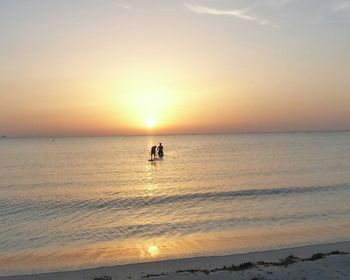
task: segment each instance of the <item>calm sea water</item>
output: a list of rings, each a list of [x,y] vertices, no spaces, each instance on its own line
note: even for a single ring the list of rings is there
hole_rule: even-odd
[[[350,132],[336,133],[301,133],[174,136],[86,138],[26,139],[0,139],[0,275],[74,269],[106,265],[205,255],[217,255],[336,241],[350,240]],[[162,141],[166,153],[163,159],[153,163],[148,161],[150,146]]]

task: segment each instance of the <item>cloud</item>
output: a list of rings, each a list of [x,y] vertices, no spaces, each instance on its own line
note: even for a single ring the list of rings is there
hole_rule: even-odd
[[[132,8],[133,7],[129,5],[124,3],[115,3],[116,6],[123,9],[127,10],[131,10]]]
[[[266,0],[265,3],[265,5],[273,7],[282,7],[287,5],[291,3],[291,2],[295,2],[295,0]]]
[[[185,4],[185,7],[191,11],[196,13],[199,14],[220,15],[232,16],[248,21],[255,22],[261,25],[270,25],[269,21],[264,19],[260,19],[256,17],[246,14],[247,9],[237,10],[224,10],[212,8],[200,5]]]
[[[333,10],[338,11],[350,13],[350,1],[342,1],[334,3],[333,8]]]

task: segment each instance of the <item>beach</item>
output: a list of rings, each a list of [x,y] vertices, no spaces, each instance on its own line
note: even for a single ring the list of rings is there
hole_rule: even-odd
[[[1,280],[72,280],[87,279],[98,280],[121,279],[182,279],[186,280],[195,279],[209,279],[213,280],[220,279],[272,279],[306,279],[310,280],[315,279],[349,279],[350,275],[350,242],[337,242],[339,243],[323,244],[267,251],[224,256],[200,257],[144,263],[113,266],[74,271],[45,273],[41,274],[0,277]]]

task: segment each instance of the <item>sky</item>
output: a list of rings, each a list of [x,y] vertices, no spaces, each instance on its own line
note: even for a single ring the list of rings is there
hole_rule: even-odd
[[[322,130],[349,130],[350,124],[350,0],[139,0],[0,0],[0,134],[11,136],[42,136],[209,133]]]

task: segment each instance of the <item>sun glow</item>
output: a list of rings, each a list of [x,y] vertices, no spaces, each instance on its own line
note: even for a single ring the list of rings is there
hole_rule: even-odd
[[[178,87],[166,82],[169,79],[163,78],[160,74],[158,78],[151,77],[146,75],[142,77],[134,77],[126,79],[120,88],[115,90],[114,93],[115,107],[118,108],[118,120],[122,120],[131,129],[142,131],[148,130],[154,132],[161,131],[171,125],[178,121],[178,113],[177,108],[179,107],[181,92]]]
[[[154,128],[155,124],[155,122],[153,118],[147,118],[145,122],[147,127],[150,129]]]

